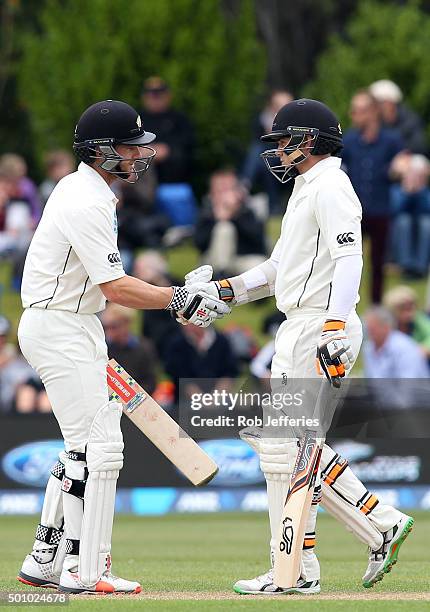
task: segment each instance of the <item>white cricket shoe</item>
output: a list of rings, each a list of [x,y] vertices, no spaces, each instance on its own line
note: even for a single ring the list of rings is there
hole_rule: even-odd
[[[308,595],[312,594],[316,594],[320,592],[320,584],[318,580],[306,582],[304,579],[300,578],[296,586],[289,589],[284,589],[275,585],[273,581],[273,568],[266,573],[249,580],[239,580],[233,587],[234,591],[240,594],[258,594],[263,595],[286,594],[290,594],[295,593]]]
[[[362,580],[364,588],[370,588],[377,582],[382,580],[385,574],[390,572],[393,566],[397,563],[399,550],[412,529],[414,522],[413,518],[404,514],[400,520],[394,527],[383,534],[383,545],[376,551],[370,550],[368,568]]]
[[[21,582],[28,585],[36,587],[53,588],[57,588],[60,581],[60,575],[53,572],[53,560],[43,563],[38,562],[32,554],[28,554],[25,558],[18,576],[17,579]]]
[[[106,567],[107,568],[97,583],[91,586],[84,585],[79,579],[78,573],[64,567],[61,574],[59,588],[60,592],[76,594],[84,593],[89,594],[105,594],[109,593],[120,594],[136,594],[142,592],[142,587],[138,582],[126,580],[122,578],[112,575],[110,567],[110,556]]]

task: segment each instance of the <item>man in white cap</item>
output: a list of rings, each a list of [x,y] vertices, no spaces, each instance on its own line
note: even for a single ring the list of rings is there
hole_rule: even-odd
[[[423,124],[421,118],[409,108],[402,103],[403,97],[402,91],[397,84],[390,80],[386,79],[382,79],[374,82],[370,85],[369,90],[373,97],[378,101],[383,122],[388,127],[398,130],[409,152],[425,154],[428,149]]]

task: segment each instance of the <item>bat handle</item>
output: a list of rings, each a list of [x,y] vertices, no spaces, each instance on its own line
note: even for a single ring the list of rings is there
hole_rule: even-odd
[[[341,386],[341,377],[339,376],[334,376],[336,377],[332,377],[331,380],[333,387],[337,388],[338,390]]]

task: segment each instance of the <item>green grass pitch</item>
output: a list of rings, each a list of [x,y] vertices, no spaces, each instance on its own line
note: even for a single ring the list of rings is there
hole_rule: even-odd
[[[428,544],[430,529],[430,513],[416,512],[414,529],[400,551],[398,565],[373,589],[362,589],[361,578],[367,563],[367,550],[337,523],[324,514],[318,519],[317,550],[322,569],[323,599],[316,596],[288,596],[266,597],[240,596],[232,592],[232,584],[239,578],[251,577],[268,569],[268,520],[264,514],[227,513],[204,515],[169,515],[161,517],[118,516],[115,520],[113,544],[113,571],[119,575],[141,581],[144,591],[141,596],[117,597],[74,597],[70,605],[75,610],[114,610],[127,609],[195,611],[276,610],[373,610],[430,610],[430,594]],[[0,517],[0,539],[3,553],[0,560],[0,590],[19,590],[26,589],[14,579],[23,558],[32,542],[37,517]]]

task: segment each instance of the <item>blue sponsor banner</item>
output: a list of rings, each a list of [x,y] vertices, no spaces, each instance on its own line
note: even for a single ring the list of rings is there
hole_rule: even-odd
[[[36,487],[45,487],[48,480],[52,466],[57,462],[59,453],[64,450],[64,441],[56,439],[35,441],[17,446],[8,451],[1,459],[1,467],[4,474],[11,480],[20,484]]]
[[[116,500],[116,513],[143,515],[163,515],[169,513],[201,513],[239,511],[248,512],[267,511],[267,497],[265,488],[226,488],[200,489],[165,487],[150,487],[146,488],[118,489]],[[430,486],[420,485],[411,486],[373,488],[372,492],[382,501],[402,509],[417,509],[430,510]],[[40,489],[13,489],[11,490],[0,490],[0,515],[15,514],[13,515],[39,514],[42,508],[44,491]]]
[[[218,439],[205,441],[199,443],[202,449],[216,462],[219,467],[219,472],[209,484],[209,486],[223,487],[240,486],[248,486],[256,484],[264,483],[264,477],[260,469],[259,458],[253,449],[247,443],[240,439]]]

